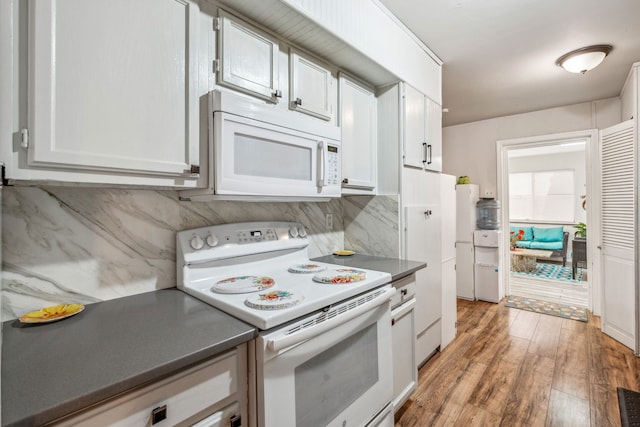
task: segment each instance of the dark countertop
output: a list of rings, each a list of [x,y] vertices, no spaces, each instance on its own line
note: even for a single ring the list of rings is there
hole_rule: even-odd
[[[87,305],[84,311],[72,317],[47,324],[25,325],[16,320],[3,322],[2,363],[2,426],[40,425],[144,384],[158,380],[196,363],[207,359],[252,339],[256,329],[174,288],[136,295]]]
[[[395,281],[413,273],[427,266],[425,262],[422,262],[393,258],[380,257],[356,253],[356,254],[349,256],[328,255],[312,259],[315,261],[347,266],[349,267],[366,269],[390,273],[392,277],[392,281]]]

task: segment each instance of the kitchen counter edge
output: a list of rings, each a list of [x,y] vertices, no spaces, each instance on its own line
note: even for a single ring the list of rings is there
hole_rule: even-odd
[[[53,323],[37,325],[23,325],[17,320],[3,321],[2,370],[2,426],[41,425],[54,421],[83,409],[139,387],[162,379],[198,363],[223,353],[251,340],[256,334],[255,328],[175,288],[171,288],[90,304],[78,315]]]

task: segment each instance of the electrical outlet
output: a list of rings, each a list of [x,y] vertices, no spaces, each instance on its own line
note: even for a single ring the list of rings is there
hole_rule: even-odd
[[[331,213],[327,213],[325,216],[325,225],[326,229],[330,230],[333,229],[333,216]]]
[[[490,198],[494,197],[494,192],[491,190],[485,190],[484,193],[484,197],[486,197]]]

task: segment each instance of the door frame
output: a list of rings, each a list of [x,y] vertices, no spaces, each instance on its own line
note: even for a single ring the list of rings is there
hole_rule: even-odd
[[[587,129],[589,130],[576,131],[501,140],[496,141],[497,149],[497,199],[501,201],[502,207],[500,212],[502,228],[502,243],[504,248],[509,248],[509,193],[508,180],[509,176],[508,159],[509,150],[557,145],[572,140],[582,139],[586,141],[585,145],[586,171],[587,182],[586,195],[588,202],[586,206],[587,224],[589,224],[589,239],[587,239],[587,251],[589,275],[588,309],[595,315],[601,315],[602,306],[601,267],[599,250],[600,244],[600,206],[601,194],[598,163],[599,163],[599,133],[597,129]],[[503,253],[502,265],[506,267],[502,268],[502,279],[505,284],[506,295],[510,295],[509,269],[510,255],[506,249]]]

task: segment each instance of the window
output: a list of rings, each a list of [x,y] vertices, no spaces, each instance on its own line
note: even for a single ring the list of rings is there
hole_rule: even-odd
[[[509,211],[510,221],[532,221],[562,223],[574,223],[575,217],[574,170],[557,170],[555,171],[546,171],[511,173],[509,177]]]

